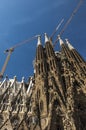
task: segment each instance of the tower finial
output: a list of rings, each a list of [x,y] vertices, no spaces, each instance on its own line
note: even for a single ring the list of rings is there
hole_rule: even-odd
[[[45,33],[45,43],[49,41],[49,39],[47,33]]]
[[[60,46],[65,43],[63,41],[60,36],[60,35],[58,35],[58,39],[59,39]]]
[[[38,40],[37,45],[41,45],[41,35],[38,35]]]
[[[65,38],[66,43],[68,46],[70,50],[74,49],[74,48],[70,43],[67,38],[66,40]]]

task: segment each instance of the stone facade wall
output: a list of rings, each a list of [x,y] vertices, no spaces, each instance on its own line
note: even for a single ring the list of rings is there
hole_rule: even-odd
[[[0,130],[85,130],[86,128],[86,123],[85,125],[86,117],[86,64],[82,58],[74,48],[73,49],[75,50],[70,50],[63,42],[61,45],[61,51],[56,53],[53,48],[51,40],[47,40],[44,48],[40,43],[37,47],[36,56],[34,64],[34,68],[35,72],[33,76],[31,77],[27,83],[25,83],[24,78],[23,78],[21,82],[19,82],[17,80],[15,76],[14,79],[7,79],[3,80],[0,84]]]

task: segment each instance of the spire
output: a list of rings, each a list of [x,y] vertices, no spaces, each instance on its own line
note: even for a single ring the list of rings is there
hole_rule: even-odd
[[[41,45],[41,37],[42,36],[38,35],[38,39],[37,46]]]
[[[66,43],[71,51],[73,49],[75,48],[69,43],[68,39],[65,39]]]
[[[65,43],[63,41],[60,36],[60,35],[58,35],[58,39],[59,39],[60,46]]]
[[[45,43],[50,41],[49,40],[49,39],[47,34],[45,32]]]
[[[34,69],[34,75],[36,73],[36,69]]]
[[[24,83],[25,79],[26,78],[22,77],[22,83]]]

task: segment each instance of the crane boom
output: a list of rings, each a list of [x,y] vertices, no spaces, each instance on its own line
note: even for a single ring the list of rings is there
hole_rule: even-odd
[[[52,39],[52,38],[55,34],[61,25],[64,21],[64,20],[63,18],[55,29],[50,38]]]
[[[12,53],[14,50],[15,49],[23,45],[24,44],[28,43],[33,40],[37,38],[39,36],[37,35],[33,36],[33,37],[23,41],[17,44],[9,49],[5,50],[5,53],[9,53],[8,54],[6,58],[5,62],[2,68],[0,75],[0,79],[2,79],[5,71],[8,63],[10,59],[10,57]]]
[[[75,15],[80,7],[83,1],[84,0],[80,0],[78,4],[74,10],[73,11],[71,15],[65,24],[63,28],[59,34],[61,36],[64,32],[69,24],[72,20]],[[56,40],[53,45],[54,47],[58,41],[58,36]]]
[[[17,44],[13,47],[11,48],[15,48],[13,49],[20,47],[18,46],[22,46],[22,45],[27,43],[37,38],[39,36],[37,35],[36,35],[32,37],[19,43]]]
[[[14,49],[12,47],[11,50],[10,48],[6,59],[4,64],[2,68],[2,70],[0,74],[0,78],[2,78],[7,66],[9,60],[12,52],[13,52]]]

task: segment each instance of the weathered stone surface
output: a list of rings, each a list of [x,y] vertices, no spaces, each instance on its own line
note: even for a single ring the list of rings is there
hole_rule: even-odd
[[[86,64],[82,58],[74,48],[71,50],[63,43],[61,46],[61,51],[56,53],[53,48],[52,43],[51,41],[47,40],[45,44],[45,48],[41,45],[43,44],[38,44],[37,48],[35,61],[34,64],[34,69],[35,71],[34,76],[30,77],[28,83],[24,83],[24,77],[21,82],[18,82],[16,78],[12,79],[6,79],[0,83],[0,130],[86,130],[86,76]]]

